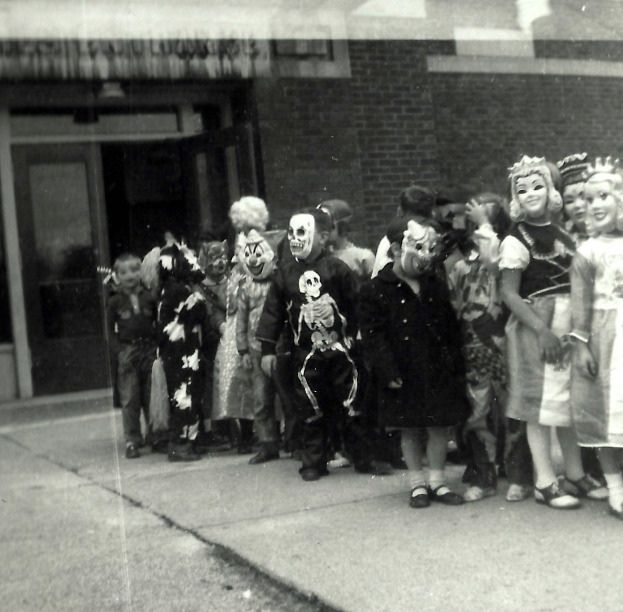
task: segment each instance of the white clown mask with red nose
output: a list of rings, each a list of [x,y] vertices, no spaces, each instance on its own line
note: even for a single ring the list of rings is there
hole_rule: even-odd
[[[415,220],[409,220],[407,229],[404,233],[401,249],[401,266],[406,274],[410,277],[416,277],[431,268],[435,257],[438,243],[438,236],[436,232],[432,227],[420,225]]]
[[[266,239],[255,230],[250,230],[246,237],[243,253],[244,264],[255,280],[264,280],[268,278],[274,269],[274,252]]]
[[[315,218],[310,214],[301,213],[293,215],[290,220],[288,231],[288,239],[292,255],[299,260],[304,260],[308,258],[312,250],[314,241],[315,231]]]

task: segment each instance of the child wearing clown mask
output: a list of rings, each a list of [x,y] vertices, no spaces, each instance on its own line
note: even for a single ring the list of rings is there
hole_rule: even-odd
[[[599,457],[608,488],[610,512],[618,519],[623,519],[623,478],[621,474],[623,459],[623,397],[620,380],[623,375],[623,333],[621,324],[623,309],[623,179],[615,162],[608,158],[604,161],[598,158],[588,170],[589,176],[583,188],[587,206],[587,229],[590,236],[579,248],[574,258],[571,273],[571,301],[573,328],[571,335],[574,340],[574,372],[571,385],[571,402],[574,426],[581,446],[599,449]]]
[[[261,346],[256,337],[257,328],[275,268],[275,253],[268,240],[253,229],[247,233],[242,255],[248,274],[240,289],[238,296],[238,309],[236,323],[236,341],[238,352],[241,356],[242,366],[249,374],[254,400],[254,416],[255,428],[261,448],[259,452],[250,459],[249,464],[259,464],[279,458],[278,430],[274,407],[275,394],[272,379],[264,374],[261,367]],[[271,237],[280,237],[271,231]]]
[[[386,235],[390,241],[393,260],[384,267],[375,278],[363,286],[360,295],[360,325],[365,351],[374,368],[379,385],[379,419],[385,428],[400,429],[402,453],[409,470],[411,492],[409,504],[412,508],[429,507],[431,499],[447,505],[461,505],[464,499],[447,486],[444,473],[449,429],[462,422],[468,410],[464,397],[465,373],[461,351],[459,326],[451,304],[446,283],[433,271],[439,245],[439,236],[431,222],[402,218],[391,222]],[[428,480],[423,471],[424,448],[418,431],[426,427],[428,438],[426,453],[430,469]]]
[[[276,366],[276,344],[284,325],[289,324],[293,339],[292,363],[296,376],[292,399],[302,423],[301,457],[302,465],[299,471],[304,481],[316,480],[327,473],[328,434],[330,422],[336,418],[340,410],[352,411],[357,389],[357,370],[349,352],[356,326],[355,315],[355,281],[352,273],[345,263],[325,253],[332,225],[331,218],[323,210],[311,209],[292,216],[289,223],[288,240],[293,259],[281,264],[272,281],[255,336],[260,341],[262,354],[261,365],[266,376],[273,377]]]
[[[562,208],[561,196],[554,187],[550,168],[543,158],[523,156],[509,171],[512,198],[510,212],[515,225],[500,247],[500,267],[502,276],[501,295],[511,313],[506,329],[509,384],[508,417],[526,422],[527,435],[535,470],[535,501],[555,509],[577,508],[580,504],[578,497],[601,499],[608,494],[599,483],[585,474],[572,422],[569,391],[571,382],[569,333],[571,329],[569,298],[570,288],[569,271],[575,250],[574,242],[570,235],[551,220]],[[563,454],[566,482],[560,487],[553,465],[550,451],[552,426],[556,430]]]

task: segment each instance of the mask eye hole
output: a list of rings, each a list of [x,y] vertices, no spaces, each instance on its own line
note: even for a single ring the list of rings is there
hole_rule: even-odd
[[[422,250],[423,246],[421,243],[417,243],[415,246],[415,249],[419,251]]]

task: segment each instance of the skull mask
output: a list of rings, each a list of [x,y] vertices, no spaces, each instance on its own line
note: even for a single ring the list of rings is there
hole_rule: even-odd
[[[250,230],[246,238],[246,242],[243,253],[244,262],[251,275],[257,280],[263,280],[269,277],[274,268],[274,253],[268,242],[255,230]]]
[[[409,220],[408,224],[408,228],[404,233],[401,249],[401,265],[405,273],[411,277],[416,277],[427,270],[432,266],[436,252],[438,237],[436,232],[432,227],[422,226],[413,220]]]
[[[299,291],[307,296],[308,301],[314,300],[319,298],[322,284],[318,273],[312,270],[309,270],[304,272],[302,276],[299,279]]]
[[[308,258],[312,250],[314,241],[315,229],[315,220],[313,216],[309,214],[296,214],[291,217],[288,230],[288,238],[292,254],[296,259],[304,260]]]

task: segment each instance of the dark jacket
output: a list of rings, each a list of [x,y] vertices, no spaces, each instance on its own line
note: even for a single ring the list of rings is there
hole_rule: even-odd
[[[120,290],[109,298],[107,309],[107,317],[111,349],[116,353],[119,349],[121,344],[133,343],[142,340],[151,340],[155,342],[156,334],[155,324],[156,320],[156,302],[151,293],[141,286],[137,291],[138,303],[138,312],[134,311],[130,297],[125,291]]]
[[[421,276],[420,281],[420,293],[417,297],[408,285],[399,279],[392,270],[392,264],[388,264],[376,278],[363,285],[360,294],[359,318],[364,349],[379,382],[379,419],[382,425],[390,427],[456,426],[466,416],[468,408],[465,395],[465,370],[461,350],[461,338],[459,325],[451,305],[447,286],[435,275]],[[387,384],[399,378],[403,379],[402,389],[390,390]]]
[[[311,335],[314,331],[301,316],[302,307],[310,301],[301,290],[300,283],[306,272],[316,273],[320,281],[320,299],[325,300],[331,298],[336,308],[333,309],[333,319],[330,331],[335,333],[341,342],[346,337],[354,338],[356,331],[356,320],[355,303],[356,291],[354,275],[345,263],[332,256],[324,255],[310,263],[293,259],[279,267],[271,284],[257,330],[256,337],[261,343],[263,355],[275,353],[277,341],[286,323],[288,323],[294,338],[294,344],[299,348],[309,352],[312,347]]]

